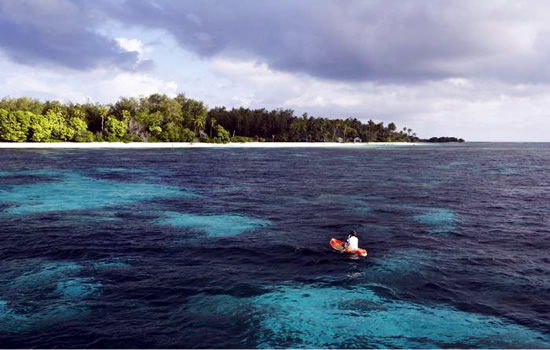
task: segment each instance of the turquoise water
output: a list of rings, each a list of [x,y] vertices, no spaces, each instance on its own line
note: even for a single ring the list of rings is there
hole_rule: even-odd
[[[264,348],[282,347],[295,348],[342,348],[369,347],[398,348],[410,347],[437,348],[452,346],[471,347],[481,343],[488,347],[532,347],[547,338],[544,334],[510,323],[498,318],[460,311],[444,305],[420,305],[413,303],[388,299],[380,296],[368,288],[318,287],[306,285],[277,288],[272,292],[245,299],[228,295],[198,296],[188,301],[188,311],[221,319],[235,317],[240,313],[252,314],[258,321],[260,328],[257,332],[259,347]]]
[[[0,331],[9,334],[27,333],[80,319],[84,319],[90,315],[89,301],[101,297],[103,286],[99,279],[99,275],[114,269],[131,267],[130,265],[116,260],[103,260],[92,263],[81,264],[69,261],[56,262],[31,259],[24,262],[2,263],[0,270],[0,278],[11,281],[0,287],[0,292],[4,295],[12,295],[11,301],[0,300]]]
[[[469,144],[459,145],[333,149],[34,150],[0,151],[0,345],[9,348],[473,348],[550,348],[550,266],[549,185],[550,146],[546,145]],[[367,259],[334,252],[327,243],[332,237],[344,239],[351,229],[359,232],[359,245],[369,251]]]
[[[235,236],[245,232],[264,227],[269,226],[270,222],[266,220],[258,219],[236,214],[212,215],[200,215],[184,213],[166,212],[162,214],[164,217],[156,221],[157,224],[175,226],[173,227],[189,229],[196,232],[201,232],[206,234],[210,238]]]
[[[124,205],[139,201],[148,200],[160,197],[174,197],[197,198],[197,194],[171,186],[143,183],[135,183],[131,184],[97,179],[71,172],[55,171],[41,171],[33,172],[26,171],[24,172],[2,172],[1,177],[17,177],[22,175],[33,176],[46,176],[50,181],[44,183],[15,186],[0,190],[0,194],[5,202],[11,206],[2,213],[9,215],[27,215],[60,211],[86,210]]]
[[[83,272],[84,266],[71,262],[60,263],[54,262],[43,262],[34,260],[28,263],[28,267],[22,269],[19,275],[13,278],[12,282],[2,286],[0,290],[5,294],[17,293],[9,303],[4,301],[1,309],[0,320],[0,328],[3,332],[14,333],[27,332],[76,319],[86,317],[89,313],[89,309],[86,305],[86,300],[90,297],[100,294],[101,283],[92,277],[79,277]]]
[[[427,208],[423,214],[415,215],[413,218],[418,222],[427,226],[430,233],[441,233],[452,232],[455,228],[456,224],[459,220],[457,214],[452,211],[447,209],[435,208]]]

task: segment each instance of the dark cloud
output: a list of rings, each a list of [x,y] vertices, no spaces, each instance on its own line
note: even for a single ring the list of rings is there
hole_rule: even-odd
[[[377,0],[348,0],[344,1],[316,0],[287,1],[283,0],[241,0],[223,1],[205,0],[195,1],[185,0],[163,1],[141,0],[120,0],[115,2],[104,0],[100,6],[106,14],[124,23],[163,29],[172,34],[183,47],[205,57],[221,55],[252,59],[267,63],[273,69],[291,72],[301,72],[321,78],[351,81],[414,81],[477,74],[480,69],[467,64],[481,58],[506,53],[507,34],[492,18],[486,18],[487,13],[494,17],[491,11],[479,10],[476,2],[464,0],[443,2],[406,0],[397,2]]]
[[[344,81],[413,82],[458,77],[488,78],[516,82],[530,82],[550,81],[550,69],[545,68],[550,50],[549,33],[537,29],[537,22],[548,22],[543,14],[550,11],[548,2],[535,0],[527,1],[502,0],[498,1],[457,0],[439,1],[405,0],[394,2],[382,0],[98,0],[0,0],[0,45],[7,54],[18,61],[30,64],[49,62],[77,69],[86,69],[102,65],[112,65],[129,69],[139,69],[136,53],[122,52],[114,40],[97,33],[96,29],[111,18],[124,25],[163,30],[173,36],[182,47],[203,57],[226,57],[253,60],[280,71],[302,73],[325,79]]]
[[[31,65],[56,65],[81,70],[85,70],[105,65],[119,67],[125,69],[135,69],[138,57],[136,52],[124,52],[115,41],[98,33],[91,28],[94,23],[89,13],[82,3],[65,0],[19,0],[15,1],[7,0],[0,0],[0,48],[7,56],[20,63]]]

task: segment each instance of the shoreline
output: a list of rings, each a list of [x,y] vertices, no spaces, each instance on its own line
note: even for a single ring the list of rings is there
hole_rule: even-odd
[[[42,142],[33,143],[31,142],[0,142],[0,149],[98,149],[105,148],[128,149],[160,149],[167,148],[171,149],[182,148],[182,149],[189,148],[363,148],[378,147],[397,146],[401,147],[423,145],[429,145],[429,143],[386,142],[360,143],[315,142],[256,142],[220,144],[195,142],[191,143],[187,142],[170,142],[148,143],[133,142],[129,143],[117,142]]]

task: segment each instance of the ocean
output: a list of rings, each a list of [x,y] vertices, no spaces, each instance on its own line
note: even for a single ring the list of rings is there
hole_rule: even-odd
[[[471,348],[550,348],[550,143],[468,143],[392,147],[241,149],[81,150],[0,150],[0,348]],[[368,257],[362,258],[333,251],[328,243],[331,238],[345,239],[350,229],[358,232],[360,247],[368,249]]]

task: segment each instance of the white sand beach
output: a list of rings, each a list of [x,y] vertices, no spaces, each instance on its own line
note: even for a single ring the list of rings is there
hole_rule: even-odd
[[[355,148],[396,147],[424,145],[430,145],[427,143],[386,142],[366,143],[352,143],[320,142],[316,143],[310,142],[258,142],[236,143],[218,144],[197,142],[195,143],[188,143],[184,142],[178,143],[171,142],[153,143],[145,143],[135,142],[131,143],[113,142],[95,142],[91,143],[53,142],[35,143],[23,142],[19,143],[15,142],[0,142],[0,149],[94,149],[105,148],[128,149],[149,149],[172,148]]]

